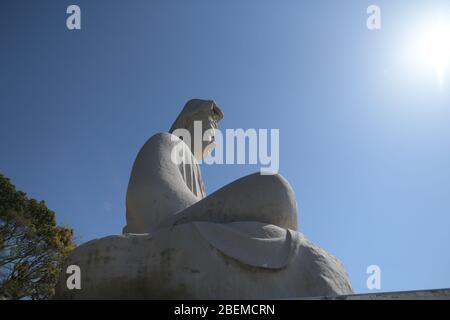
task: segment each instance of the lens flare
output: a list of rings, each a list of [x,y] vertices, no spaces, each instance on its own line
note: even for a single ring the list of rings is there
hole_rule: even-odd
[[[450,25],[447,21],[436,23],[431,27],[423,32],[419,39],[419,55],[422,62],[434,68],[440,85],[443,85],[444,81],[444,77],[446,70],[449,66],[450,62]]]

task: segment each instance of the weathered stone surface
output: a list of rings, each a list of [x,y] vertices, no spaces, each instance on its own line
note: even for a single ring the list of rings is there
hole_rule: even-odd
[[[279,174],[269,175],[254,174],[238,179],[206,197],[197,160],[206,156],[214,144],[214,134],[208,133],[206,141],[201,137],[200,150],[192,150],[192,144],[185,139],[181,140],[176,131],[180,129],[195,134],[194,121],[202,121],[204,130],[215,128],[223,113],[213,101],[195,99],[188,102],[168,133],[159,133],[150,138],[139,152],[132,170],[126,198],[127,224],[123,231],[125,236],[113,236],[88,242],[75,250],[69,258],[68,264],[80,266],[82,272],[81,289],[68,290],[66,284],[67,275],[63,273],[57,288],[56,299],[114,299],[232,299],[281,298],[348,294],[352,292],[350,283],[343,267],[337,260],[325,251],[311,244],[297,229],[297,204],[294,192],[287,180]],[[173,154],[178,155],[178,161],[174,161]]]
[[[56,299],[260,299],[302,297],[308,297],[322,295],[338,295],[352,292],[346,272],[339,262],[325,251],[313,245],[302,234],[270,225],[251,222],[242,222],[226,225],[203,222],[183,224],[160,231],[153,235],[133,235],[113,236],[91,241],[77,248],[70,257],[68,264],[75,264],[81,267],[81,290],[68,290],[66,286],[67,275],[63,273],[56,292]],[[218,246],[211,242],[210,235],[206,234],[212,228],[231,237],[234,231],[238,230],[240,235],[236,237],[243,245],[237,246],[233,243],[228,247]]]

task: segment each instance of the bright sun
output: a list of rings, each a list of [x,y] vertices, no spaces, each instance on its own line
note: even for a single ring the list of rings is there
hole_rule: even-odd
[[[419,55],[422,62],[434,68],[440,85],[443,85],[445,72],[450,64],[450,24],[447,22],[437,22],[432,27],[427,30],[425,30],[419,39]]]

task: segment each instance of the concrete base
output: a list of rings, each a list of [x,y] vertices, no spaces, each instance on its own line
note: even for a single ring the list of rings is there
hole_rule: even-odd
[[[314,245],[300,233],[275,226],[256,222],[240,222],[225,224],[217,224],[206,222],[194,222],[178,225],[151,234],[111,236],[100,239],[93,240],[78,247],[71,253],[56,289],[55,299],[208,299],[278,299],[297,297],[344,295],[353,293],[347,274],[339,261],[324,250]],[[67,285],[70,276],[65,271],[69,265],[78,265],[80,272],[80,289],[70,290]]]
[[[448,289],[441,289],[425,290],[409,291],[387,292],[360,294],[333,296],[312,298],[310,299],[317,300],[382,300],[450,300],[450,288]]]

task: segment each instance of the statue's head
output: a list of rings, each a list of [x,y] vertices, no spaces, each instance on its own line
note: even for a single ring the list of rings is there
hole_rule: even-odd
[[[191,141],[188,145],[197,160],[203,160],[211,153],[215,146],[215,141],[214,130],[209,130],[218,128],[218,123],[223,117],[223,113],[221,110],[213,100],[192,99],[187,102],[179,115],[171,127],[169,132],[172,133],[178,129],[185,129],[190,132]],[[202,127],[201,137],[199,138],[202,142],[202,146],[198,151],[194,150],[194,123],[197,121],[201,121]]]

